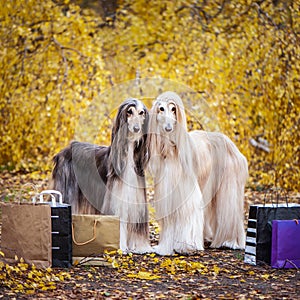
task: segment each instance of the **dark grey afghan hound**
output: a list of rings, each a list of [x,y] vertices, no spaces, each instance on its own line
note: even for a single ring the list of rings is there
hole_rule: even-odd
[[[144,171],[147,161],[147,151],[146,144],[149,114],[144,104],[139,100],[131,98],[124,101],[120,106],[113,126],[110,146],[100,146],[74,141],[54,157],[54,169],[52,175],[54,189],[60,191],[63,195],[64,202],[72,204],[72,213],[95,214],[112,214],[120,217],[120,248],[125,252],[129,251],[137,253],[151,252],[151,248],[148,237],[148,209],[146,199],[146,188]]]

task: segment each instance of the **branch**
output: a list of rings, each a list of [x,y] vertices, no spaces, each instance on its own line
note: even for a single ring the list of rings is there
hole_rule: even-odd
[[[251,5],[255,7],[256,7],[259,16],[262,15],[265,17],[270,24],[278,29],[279,29],[279,27],[268,14],[269,13],[264,12],[260,6],[260,3],[255,2]]]
[[[68,65],[67,60],[65,56],[64,51],[66,48],[59,43],[53,36],[52,39],[51,39],[58,48],[60,49],[62,58],[65,65],[65,70],[62,82],[61,81],[60,89],[62,93],[62,87],[65,82],[66,82],[68,74]],[[78,52],[74,50],[76,49],[72,49],[76,52]]]
[[[76,52],[79,56],[80,54],[80,57],[87,58],[86,56],[82,54],[79,50],[69,47],[64,46],[57,41],[53,36],[51,39],[51,41],[55,42],[53,43],[57,45],[55,46],[58,46],[62,51],[64,50],[68,50]]]
[[[262,138],[263,137],[258,137],[256,141],[254,138],[250,138],[249,141],[250,144],[254,147],[264,151],[268,153],[270,152],[270,149],[268,141]]]

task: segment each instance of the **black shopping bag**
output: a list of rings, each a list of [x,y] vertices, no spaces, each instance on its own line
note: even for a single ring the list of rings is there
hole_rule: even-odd
[[[251,205],[249,212],[248,225],[246,239],[246,244],[245,251],[244,262],[250,264],[255,265],[259,262],[271,263],[272,230],[272,220],[285,220],[300,219],[300,204],[293,203],[277,204],[269,204]]]
[[[62,202],[62,195],[59,191],[51,190],[46,190],[38,194],[39,200],[40,202],[44,203],[44,195],[50,195],[52,202],[47,202],[51,207],[52,241],[52,267],[71,267],[72,263],[72,222],[71,205]],[[55,196],[59,198],[57,202]]]

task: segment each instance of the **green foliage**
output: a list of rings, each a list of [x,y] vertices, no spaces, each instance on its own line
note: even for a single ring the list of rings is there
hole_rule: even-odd
[[[250,185],[275,186],[299,191],[300,169],[299,129],[300,101],[300,49],[299,36],[300,28],[299,5],[294,1],[226,1],[173,1],[119,0],[114,22],[111,18],[103,23],[102,17],[95,12],[67,2],[46,0],[39,4],[34,1],[19,1],[5,2],[1,24],[0,74],[1,78],[0,103],[1,118],[0,129],[3,133],[0,146],[0,164],[26,168],[50,166],[45,160],[72,139],[82,112],[100,92],[104,92],[103,107],[97,108],[105,117],[100,133],[92,132],[98,143],[108,143],[112,116],[113,103],[118,103],[128,96],[141,97],[149,106],[152,102],[142,90],[145,86],[143,79],[151,77],[162,78],[152,90],[158,93],[170,87],[163,79],[174,81],[174,90],[180,86],[186,86],[188,91],[193,90],[194,94],[179,90],[188,109],[189,129],[200,127],[198,120],[205,129],[218,129],[232,138],[250,162]],[[116,94],[114,89],[124,81],[142,79],[143,84],[134,89],[121,89]],[[249,143],[250,139],[258,140],[267,141],[269,153]],[[217,123],[215,128],[203,122],[205,115]],[[203,105],[197,105],[206,101],[210,110],[203,111]],[[91,109],[84,120],[93,118]],[[112,87],[111,93],[104,94]],[[86,135],[91,134],[84,129]]]

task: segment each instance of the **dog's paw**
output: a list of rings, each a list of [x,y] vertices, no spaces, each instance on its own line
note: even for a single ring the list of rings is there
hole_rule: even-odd
[[[245,247],[245,245],[240,245],[235,241],[233,242],[227,241],[223,243],[222,246],[222,247],[229,248],[235,250],[243,250]]]
[[[157,254],[163,256],[170,256],[174,254],[174,252],[175,251],[166,249],[160,245],[155,245],[157,246],[153,246],[153,251]]]
[[[136,247],[135,249],[131,249],[130,252],[137,254],[141,254],[150,253],[154,252],[152,247],[150,245],[146,245],[144,246]]]

